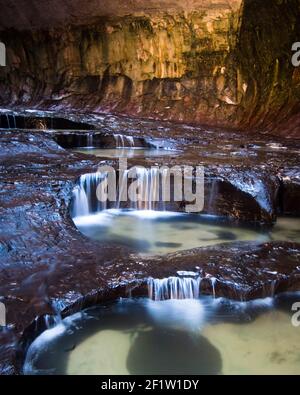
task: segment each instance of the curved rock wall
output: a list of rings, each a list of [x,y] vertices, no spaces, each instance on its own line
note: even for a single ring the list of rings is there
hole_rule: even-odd
[[[300,71],[291,65],[291,46],[300,36],[300,29],[295,22],[300,15],[300,0],[283,1],[279,0],[222,0],[188,1],[186,10],[182,10],[182,2],[176,1],[126,2],[127,6],[115,0],[110,3],[94,0],[85,8],[82,1],[67,1],[54,13],[58,0],[34,2],[37,18],[30,17],[30,8],[21,2],[16,20],[5,18],[13,10],[4,7],[0,20],[3,28],[0,38],[7,46],[8,67],[0,69],[0,104],[47,107],[62,109],[68,107],[100,111],[111,111],[141,116],[214,125],[232,126],[250,128],[259,127],[285,135],[300,136],[298,106],[300,91]],[[47,14],[46,3],[52,5]],[[112,5],[120,5],[114,13]],[[28,23],[32,20],[31,30]]]
[[[300,67],[296,68],[292,65],[291,58],[293,53],[291,49],[294,42],[300,41],[300,27],[299,23],[300,9],[300,0],[249,0],[245,2],[240,32],[239,43],[237,47],[237,56],[241,73],[247,84],[247,93],[244,97],[237,116],[243,126],[251,127],[255,126],[275,131],[280,134],[300,138]]]

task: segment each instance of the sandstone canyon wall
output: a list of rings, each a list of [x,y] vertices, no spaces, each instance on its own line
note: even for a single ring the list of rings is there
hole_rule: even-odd
[[[31,7],[23,0],[15,7],[11,0],[0,3],[5,3],[0,16],[0,38],[7,46],[7,67],[0,69],[0,104],[4,106],[36,106],[44,108],[78,108],[82,110],[109,111],[146,117],[250,129],[258,129],[289,136],[300,137],[300,68],[295,68],[291,62],[291,48],[293,43],[300,40],[300,0],[233,0],[147,1],[139,0],[124,2],[117,0],[106,1],[56,0],[31,1]]]

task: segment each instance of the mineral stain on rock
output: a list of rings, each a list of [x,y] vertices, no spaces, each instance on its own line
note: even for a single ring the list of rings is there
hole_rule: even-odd
[[[181,247],[182,244],[178,243],[164,242],[157,242],[154,244],[158,247],[173,248],[177,248]]]

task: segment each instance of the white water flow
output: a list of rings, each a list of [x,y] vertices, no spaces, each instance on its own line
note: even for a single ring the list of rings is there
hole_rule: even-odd
[[[8,128],[9,129],[16,129],[17,127],[16,122],[16,118],[14,114],[11,115],[7,114],[6,115],[7,122]],[[11,119],[12,117],[12,121],[11,123]]]
[[[138,197],[136,202],[133,202],[133,208],[141,210],[154,210],[156,206],[160,199],[160,189],[161,191],[160,182],[160,172],[158,168],[154,168],[148,169],[137,167],[136,169],[138,192]]]
[[[299,328],[291,325],[291,305],[299,299],[299,294],[284,294],[276,297],[246,302],[239,302],[202,296],[198,299],[152,301],[148,299],[122,299],[116,303],[93,308],[64,319],[57,325],[44,332],[31,344],[27,354],[23,370],[24,374],[136,374],[173,374],[211,374],[270,374],[274,375],[289,374],[300,375],[299,357],[300,353]]]
[[[88,200],[87,195],[83,186],[81,185],[77,185],[79,186],[76,186],[73,192],[74,205],[73,206],[73,212],[75,216],[84,216],[89,214],[89,204]]]
[[[124,171],[119,173],[119,181],[118,194],[118,198],[116,206],[117,210],[121,208],[121,202],[125,202],[127,201],[128,183],[128,170],[126,170]]]
[[[164,179],[160,177],[160,172],[158,168],[144,169],[146,168],[136,167],[135,181],[128,179],[128,170],[120,174],[120,179],[117,192],[117,197],[116,202],[110,202],[110,208],[120,208],[123,202],[126,208],[141,210],[150,210],[159,209],[164,211],[165,207],[160,197],[161,183]],[[73,195],[73,208],[72,213],[73,217],[79,217],[97,213],[107,208],[107,202],[101,202],[97,193],[97,188],[108,177],[103,173],[94,173],[82,175],[79,180],[78,185],[74,188]],[[132,189],[133,194],[129,193]],[[161,203],[158,208],[159,201]]]
[[[136,158],[155,157],[170,156],[174,155],[174,150],[159,149],[153,148],[148,148],[138,147],[134,146],[134,147],[97,148],[85,147],[81,147],[72,149],[72,151],[81,153],[87,155],[91,155],[96,156],[102,158]]]
[[[271,230],[237,226],[222,222],[219,218],[200,215],[196,215],[163,211],[116,209],[107,209],[93,214],[73,217],[73,220],[78,229],[86,236],[100,242],[112,242],[129,247],[136,253],[143,255],[149,255],[164,254],[201,247],[206,247],[226,243],[231,243],[241,241],[252,241],[260,243],[272,241],[287,241],[300,242],[299,218],[279,218],[276,224]]]
[[[213,179],[212,182],[212,184],[209,196],[208,208],[208,212],[210,213],[214,212],[216,197],[218,193],[218,179]]]
[[[97,197],[97,188],[99,184],[103,181],[106,176],[105,174],[98,172],[100,173],[94,173],[82,175],[79,180],[78,185],[74,188],[73,193],[73,206],[72,213],[73,217],[79,217],[86,216],[90,214],[99,212],[106,209],[106,202],[101,202]]]
[[[92,133],[88,133],[87,138],[87,147],[93,147],[93,135]]]
[[[167,278],[161,279],[156,279],[150,278],[148,281],[148,295],[151,300],[160,301],[172,299],[198,299],[200,294],[200,288],[201,278],[199,277],[194,278],[186,277],[171,277]]]

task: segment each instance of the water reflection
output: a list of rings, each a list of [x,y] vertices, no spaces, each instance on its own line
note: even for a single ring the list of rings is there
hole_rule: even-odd
[[[128,148],[113,148],[109,149],[109,148],[105,149],[95,148],[88,148],[82,147],[84,148],[80,148],[72,149],[73,152],[77,152],[82,153],[88,155],[93,155],[98,157],[107,158],[141,158],[154,157],[169,156],[176,155],[176,151],[172,150],[157,149],[141,148],[134,147]]]

